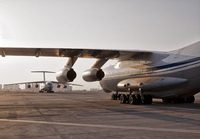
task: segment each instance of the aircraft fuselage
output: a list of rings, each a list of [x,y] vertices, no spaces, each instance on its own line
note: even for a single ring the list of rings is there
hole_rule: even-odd
[[[177,97],[181,98],[182,97],[192,96],[200,91],[200,84],[199,86],[200,80],[200,57],[197,56],[197,53],[187,54],[187,46],[186,48],[168,53],[168,57],[164,58],[163,60],[156,63],[151,62],[147,61],[134,61],[130,60],[126,61],[121,61],[112,66],[107,67],[103,71],[105,72],[105,76],[101,82],[100,80],[100,84],[105,92],[118,91],[124,92],[128,92],[131,87],[135,94],[139,93],[139,87],[144,88],[144,94],[149,94],[153,97],[156,98]],[[129,85],[130,87],[126,87]]]

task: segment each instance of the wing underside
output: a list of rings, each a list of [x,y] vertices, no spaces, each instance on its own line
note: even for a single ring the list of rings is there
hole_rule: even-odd
[[[43,81],[34,81],[30,82],[21,82],[17,83],[5,84],[3,85],[15,85],[20,84],[18,85],[27,84],[31,84],[36,83],[34,84],[46,83]]]
[[[75,86],[84,86],[80,84],[68,83],[60,83],[56,81],[33,81],[31,82],[22,82],[18,83],[4,84],[5,85],[16,85],[20,84],[18,85],[27,84],[34,84],[32,83],[39,84],[49,82],[57,84],[61,84]]]
[[[152,56],[155,57],[163,58],[167,56],[166,54],[159,52],[141,51],[121,50],[115,50],[95,49],[81,49],[61,48],[5,48],[7,47],[3,48],[1,46],[0,51],[0,55],[1,53],[2,57],[9,56],[30,56],[41,57],[39,56],[48,57],[77,57],[84,58],[109,59],[114,59],[119,61],[128,60],[148,60],[152,58]]]

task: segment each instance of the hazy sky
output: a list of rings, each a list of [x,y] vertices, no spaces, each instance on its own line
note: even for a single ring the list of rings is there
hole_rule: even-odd
[[[200,40],[200,0],[0,0],[0,46],[10,46],[14,47],[18,46],[23,47],[53,47],[88,48],[121,49],[139,49],[146,50],[167,51],[177,49]],[[4,58],[0,57],[0,84],[37,80],[42,80],[42,75],[38,74],[31,74],[30,70],[48,70],[57,71],[63,67],[67,60],[67,58],[46,58],[24,57],[8,57]],[[81,76],[83,71],[91,67],[95,60],[87,59],[78,59],[74,66],[75,69],[78,75],[74,82],[84,84],[84,88],[97,87],[99,83],[88,83],[83,81]],[[55,80],[55,74],[51,75],[47,74],[47,80]],[[107,63],[104,67],[114,62],[112,61]]]

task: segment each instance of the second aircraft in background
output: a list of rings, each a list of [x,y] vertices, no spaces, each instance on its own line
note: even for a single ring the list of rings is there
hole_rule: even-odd
[[[42,84],[43,84],[39,92],[41,93],[45,92],[49,93],[53,93],[54,92],[53,89],[53,83],[56,83],[57,84],[57,88],[58,88],[62,87],[60,86],[63,85],[63,88],[67,88],[68,85],[82,86],[83,85],[68,83],[60,83],[56,81],[46,81],[45,73],[54,73],[56,72],[48,71],[30,71],[33,73],[43,73],[43,81],[39,81],[25,82],[20,83],[6,84],[4,85],[12,85],[23,84],[27,85],[28,88],[31,88],[32,87],[31,84],[35,83],[35,88],[39,88],[41,83]]]

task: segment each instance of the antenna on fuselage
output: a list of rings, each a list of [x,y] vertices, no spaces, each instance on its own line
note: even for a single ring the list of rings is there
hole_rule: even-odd
[[[56,73],[52,71],[31,71],[31,73],[43,73],[43,77],[44,83],[46,82],[45,75],[45,73]]]

